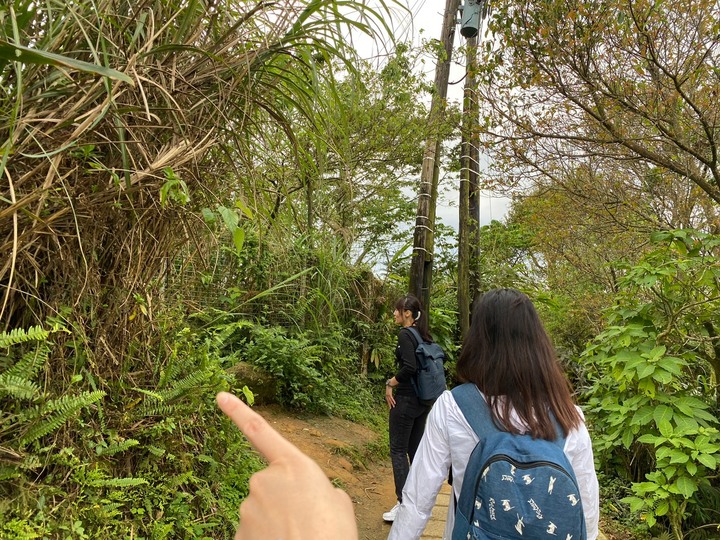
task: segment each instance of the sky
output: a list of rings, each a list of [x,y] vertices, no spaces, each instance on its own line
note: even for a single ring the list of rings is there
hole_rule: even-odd
[[[445,3],[440,0],[400,0],[406,2],[409,12],[396,8],[392,18],[392,24],[396,41],[410,41],[415,45],[420,45],[423,40],[439,39],[443,20]],[[443,223],[457,230],[459,221],[457,204],[458,194],[457,180],[441,173],[441,183],[440,190],[443,194],[438,204],[437,215]],[[481,194],[480,221],[481,225],[487,224],[492,220],[504,220],[511,200],[507,198],[484,190]],[[452,64],[450,76],[450,85],[448,91],[448,100],[462,103],[463,84],[458,82],[464,77],[464,65]],[[368,51],[362,56],[386,56],[389,52],[390,44],[361,40],[355,42],[357,49]],[[425,75],[430,82],[434,79],[435,64],[429,61],[424,67]],[[463,38],[457,30],[455,34],[455,49],[462,45]],[[481,156],[481,167],[488,161]]]

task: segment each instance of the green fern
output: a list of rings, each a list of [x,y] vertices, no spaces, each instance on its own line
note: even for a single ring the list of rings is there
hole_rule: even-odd
[[[37,423],[31,427],[19,440],[22,447],[56,430],[73,416],[82,408],[97,402],[105,396],[105,391],[94,391],[92,392],[86,392],[76,395],[66,395],[54,400],[47,401],[41,408],[35,407],[23,415],[27,420],[35,420]]]
[[[180,412],[177,407],[177,400],[192,392],[196,392],[215,377],[215,371],[207,368],[199,368],[190,362],[184,362],[180,361],[169,364],[161,375],[160,389],[152,391],[136,388],[132,389],[145,394],[146,398],[143,403],[142,411],[144,416],[171,416]],[[195,370],[181,379],[175,380],[183,371],[194,368]]]
[[[39,394],[40,390],[39,386],[35,383],[23,377],[13,375],[6,373],[0,374],[0,397],[6,395],[18,399],[33,399]]]
[[[130,389],[139,392],[154,399],[159,401],[163,401],[163,396],[156,392],[155,392],[148,390],[135,387],[134,387]]]
[[[0,332],[0,348],[10,347],[14,345],[31,341],[45,342],[50,334],[50,330],[46,330],[38,325],[29,328],[26,330],[22,328],[16,328],[8,332]]]
[[[94,479],[87,484],[94,487],[131,487],[148,484],[147,480],[143,478],[126,477],[125,478]]]
[[[198,454],[196,457],[197,461],[201,462],[202,463],[207,463],[217,467],[221,465],[214,459],[210,456],[205,454]]]
[[[213,377],[214,373],[213,371],[206,369],[201,369],[188,375],[182,379],[173,383],[170,388],[157,392],[165,402],[170,402],[182,396],[190,390],[196,390]]]
[[[109,502],[109,501],[104,504],[102,504],[97,512],[97,516],[103,519],[110,519],[122,515],[122,511],[120,509],[125,505],[121,503]]]
[[[153,456],[159,457],[163,456],[166,452],[166,450],[153,445],[148,445],[146,448],[150,454],[155,455]]]
[[[142,411],[143,416],[149,417],[158,416],[168,417],[178,412],[177,407],[173,405],[162,403],[153,404],[151,403],[144,403]]]
[[[114,455],[125,451],[140,444],[140,442],[134,439],[127,439],[127,440],[117,443],[112,444],[105,448],[101,448],[97,450],[98,455],[107,456]]]
[[[5,523],[0,524],[0,539],[26,540],[30,540],[42,537],[42,534],[38,533],[33,526],[24,519],[12,519]]]
[[[50,349],[45,340],[51,333],[37,326],[26,331],[20,328],[7,333],[0,334],[0,342],[3,347],[38,340],[42,340],[34,350],[26,352],[17,363],[8,367],[0,373],[0,397],[8,396],[12,398],[24,400],[36,399],[40,393],[39,385],[33,381],[37,374],[47,361]],[[12,363],[12,355],[4,358],[4,364]]]
[[[175,380],[184,370],[193,365],[191,362],[185,361],[181,361],[174,355],[169,359],[167,364],[161,371],[158,383],[158,388],[163,388],[171,384],[171,381]]]
[[[22,475],[21,474],[17,467],[0,466],[0,482],[17,478]]]
[[[2,375],[15,376],[27,379],[32,379],[36,376],[47,360],[50,352],[50,348],[46,342],[41,342],[34,351],[30,351],[24,354],[19,362],[4,371]]]

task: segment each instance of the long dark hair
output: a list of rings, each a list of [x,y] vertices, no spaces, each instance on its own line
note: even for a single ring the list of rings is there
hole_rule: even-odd
[[[464,341],[456,369],[460,381],[475,383],[487,398],[495,422],[507,431],[517,433],[510,420],[513,408],[527,426],[532,437],[552,440],[557,436],[550,412],[554,415],[566,435],[581,424],[582,419],[574,404],[568,379],[563,372],[551,342],[530,299],[525,294],[513,289],[496,289],[488,292],[475,302],[469,333]]]
[[[395,304],[395,309],[401,313],[405,310],[410,310],[415,323],[413,324],[425,341],[432,342],[432,337],[429,331],[428,314],[422,309],[422,305],[419,299],[415,295],[409,294],[398,299]]]

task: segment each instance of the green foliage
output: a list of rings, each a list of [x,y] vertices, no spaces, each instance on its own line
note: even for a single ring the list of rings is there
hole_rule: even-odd
[[[45,330],[39,325],[27,329],[17,328],[10,331],[0,334],[0,348],[7,348],[20,343],[35,341],[42,342],[46,340],[50,334],[49,330]]]
[[[64,395],[55,399],[47,400],[40,406],[36,406],[18,414],[17,419],[18,423],[23,426],[19,440],[19,444],[21,449],[44,436],[55,431],[78,413],[80,409],[95,403],[102,399],[105,395],[105,391],[91,391],[76,395]]]
[[[530,235],[520,223],[505,224],[494,220],[490,224],[480,228],[479,249],[480,254],[478,264],[480,290],[487,290],[497,287],[506,287],[523,288],[522,284],[530,281],[529,250],[531,243]]]
[[[315,412],[338,413],[345,408],[338,405],[347,391],[347,387],[357,376],[356,344],[339,326],[328,327],[321,333],[291,331],[283,327],[262,325],[245,320],[235,320],[226,313],[224,320],[215,319],[208,342],[228,367],[242,361],[261,369],[275,380],[277,392],[275,398],[282,404]]]
[[[601,515],[609,517],[611,523],[618,527],[633,531],[633,538],[644,538],[647,536],[646,531],[641,531],[640,528],[647,528],[638,518],[637,514],[630,511],[628,503],[622,502],[625,497],[632,495],[631,484],[624,479],[619,478],[617,475],[607,475],[600,471],[598,475],[600,494],[600,503]],[[606,528],[608,522],[604,522],[600,527],[606,535],[610,536],[613,531]]]
[[[234,380],[187,328],[170,337],[163,352],[156,356],[154,376],[146,381],[148,388],[132,386],[123,380],[110,384],[87,371],[68,380],[48,376],[57,350],[50,333],[36,328],[0,334],[0,341],[13,344],[0,359],[0,406],[0,523],[0,538],[117,538],[134,529],[136,538],[230,538],[237,518],[237,507],[247,492],[247,479],[261,464],[229,420],[220,413],[214,402],[215,392],[227,389],[247,396],[251,394],[233,386]],[[46,377],[41,385],[36,381],[39,375]],[[88,389],[102,385],[111,390]],[[67,365],[78,364],[69,357]]]
[[[8,354],[0,357],[0,400],[3,412],[0,418],[0,441],[9,440],[8,451],[22,455],[27,451],[28,445],[49,434],[55,432],[83,409],[101,400],[106,394],[102,391],[89,391],[76,393],[73,388],[56,397],[50,397],[35,380],[39,372],[47,370],[47,362],[50,349],[49,332],[37,327],[33,327],[27,330],[18,329],[0,334],[0,343],[9,350]],[[26,462],[34,460],[29,453],[25,458]]]
[[[5,117],[0,171],[12,184],[14,211],[0,215],[0,229],[9,233],[2,256],[13,263],[0,269],[5,324],[23,326],[52,317],[69,328],[67,335],[46,334],[38,327],[1,334],[0,369],[0,530],[3,537],[90,538],[230,538],[249,476],[260,463],[212,400],[218,390],[232,390],[252,401],[254,389],[239,383],[225,369],[244,357],[279,380],[278,398],[285,404],[362,418],[380,399],[360,377],[359,350],[383,350],[382,290],[369,269],[353,266],[350,258],[374,262],[383,256],[414,205],[402,191],[420,165],[425,113],[420,96],[425,89],[413,68],[413,52],[403,47],[384,71],[356,62],[347,46],[346,30],[389,29],[381,17],[389,11],[386,3],[320,1],[250,5],[245,2],[150,2],[129,11],[125,2],[35,2],[16,0],[0,8],[0,50]],[[226,311],[203,314],[204,329],[186,329],[184,317],[173,311],[168,260],[196,270],[202,285]],[[182,283],[183,309],[196,309]],[[232,272],[215,271],[226,262]]]
[[[322,347],[301,336],[294,337],[288,336],[285,330],[278,328],[265,328],[256,325],[249,336],[241,344],[243,358],[270,373],[278,382],[278,400],[282,403],[321,411],[331,406],[330,401],[333,397],[328,393],[322,372]]]
[[[717,404],[718,351],[715,330],[716,313],[720,306],[720,265],[714,254],[720,243],[720,238],[688,230],[660,232],[652,237],[657,247],[633,266],[625,269],[616,303],[608,312],[608,326],[585,351],[585,358],[597,370],[587,403],[593,414],[598,455],[602,463],[633,481],[633,496],[625,498],[632,511],[640,512],[650,528],[659,520],[666,521],[677,538],[681,538],[684,521],[697,502],[698,490],[709,488],[720,463],[720,423]]]

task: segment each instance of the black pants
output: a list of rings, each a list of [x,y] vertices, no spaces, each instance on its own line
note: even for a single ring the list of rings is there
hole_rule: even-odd
[[[389,435],[390,451],[396,494],[398,501],[402,501],[402,490],[408,475],[410,464],[413,460],[423,434],[427,417],[431,407],[421,404],[415,396],[395,395],[396,405],[390,409],[389,418]]]

